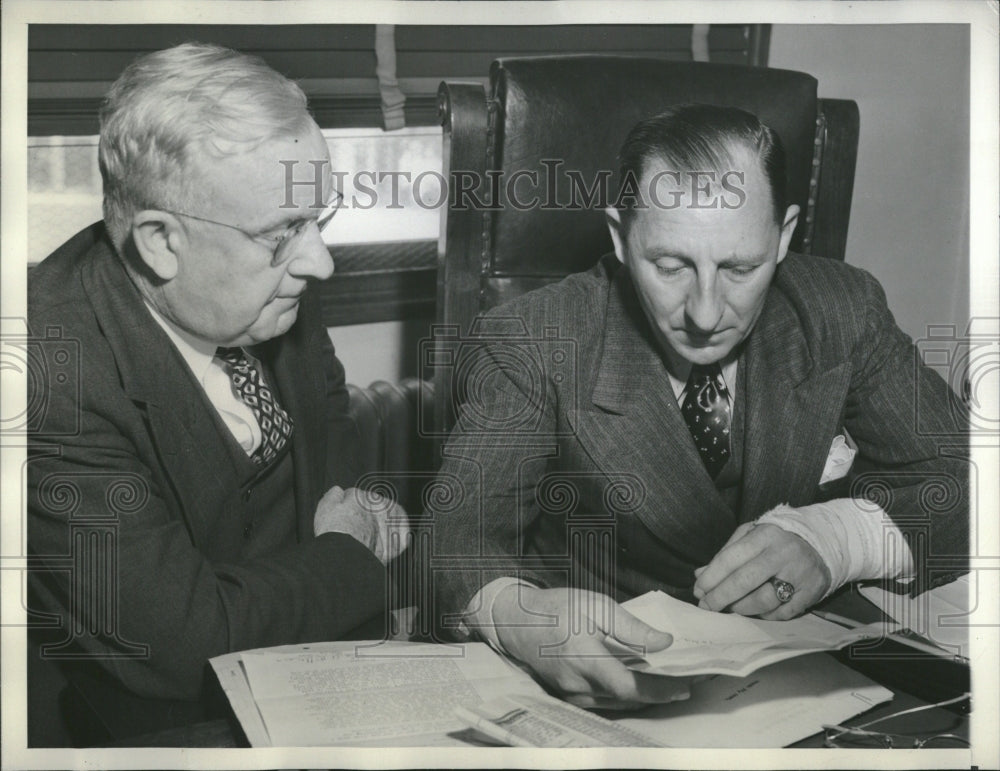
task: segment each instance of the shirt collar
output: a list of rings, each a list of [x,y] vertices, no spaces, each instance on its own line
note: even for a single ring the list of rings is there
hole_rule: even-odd
[[[217,347],[213,344],[197,338],[178,327],[163,317],[145,298],[144,302],[154,319],[164,331],[177,349],[199,382],[203,382],[205,375],[215,356]]]
[[[734,352],[728,357],[720,362],[722,376],[730,396],[730,400],[734,398],[739,355]],[[675,376],[671,370],[667,368],[669,378],[675,398],[680,403],[687,387],[687,376],[683,381]],[[689,376],[690,372],[690,364],[687,362],[684,370]]]

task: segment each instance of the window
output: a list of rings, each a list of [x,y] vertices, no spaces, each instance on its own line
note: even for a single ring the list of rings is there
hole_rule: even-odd
[[[259,55],[304,88],[315,117],[329,140],[334,169],[345,173],[347,204],[331,231],[337,273],[323,285],[325,318],[328,325],[434,317],[436,242],[441,220],[441,132],[438,125],[436,91],[441,79],[487,80],[490,62],[500,56],[590,52],[686,59],[709,52],[713,61],[759,65],[766,62],[769,34],[767,25],[722,25],[694,28],[690,25],[599,25],[497,26],[399,25],[394,30],[398,82],[406,97],[406,128],[389,133],[377,128],[382,121],[374,52],[375,26],[325,24],[260,26],[248,25],[80,25],[32,24],[29,28],[29,262],[37,262],[79,229],[100,218],[100,181],[96,163],[97,110],[102,96],[124,66],[138,55],[189,40],[210,41]]]

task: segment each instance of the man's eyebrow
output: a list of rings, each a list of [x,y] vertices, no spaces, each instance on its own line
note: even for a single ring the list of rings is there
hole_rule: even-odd
[[[720,267],[741,266],[754,265],[759,264],[767,260],[768,255],[764,253],[753,255],[732,255],[719,263]]]
[[[655,248],[645,253],[646,259],[652,261],[658,259],[666,258],[687,261],[691,261],[690,256],[683,252],[664,248]]]
[[[314,202],[310,202],[307,206],[302,209],[281,209],[282,216],[271,224],[262,227],[257,231],[263,233],[279,229],[289,228],[295,225],[306,221],[318,219],[326,204],[322,206],[314,206]]]
[[[281,229],[286,229],[308,218],[302,215],[299,210],[283,212],[283,216],[256,229],[258,233],[266,233]]]
[[[335,180],[331,177],[324,180],[323,191],[324,200],[318,206],[315,198],[302,208],[293,207],[291,208],[286,205],[279,206],[278,208],[282,216],[270,224],[260,228],[257,232],[264,233],[281,228],[288,228],[294,225],[310,220],[316,220],[327,205],[327,197],[332,196],[335,188]]]

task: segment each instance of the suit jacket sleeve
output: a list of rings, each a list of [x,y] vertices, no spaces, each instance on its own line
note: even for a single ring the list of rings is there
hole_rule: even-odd
[[[967,569],[969,549],[970,464],[968,457],[968,410],[939,375],[919,361],[919,353],[908,336],[896,325],[881,287],[873,278],[865,277],[864,325],[853,352],[853,374],[844,413],[844,424],[858,445],[851,490],[852,497],[866,497],[878,503],[906,535],[918,570],[915,592],[952,580]]]
[[[28,470],[29,549],[38,568],[32,577],[36,608],[63,619],[72,655],[98,662],[136,695],[162,698],[194,698],[201,694],[207,659],[226,652],[272,645],[340,638],[367,621],[384,613],[386,576],[380,563],[364,546],[345,534],[306,537],[282,551],[246,561],[219,542],[206,549],[195,534],[211,520],[227,513],[205,505],[181,517],[176,481],[164,472],[163,457],[179,448],[155,446],[146,427],[151,406],[135,404],[123,391],[114,359],[100,331],[73,314],[40,311],[31,319],[36,328],[58,323],[80,341],[81,379],[79,390],[51,388],[44,394],[32,394],[46,403],[44,434],[31,437]],[[353,425],[347,415],[342,368],[326,347],[327,404],[313,403],[335,435],[338,457],[349,457]],[[185,492],[207,502],[220,494],[207,474],[204,488]],[[312,506],[323,488],[321,477],[310,484]]]
[[[323,364],[326,387],[327,450],[324,482],[321,493],[336,485],[346,489],[355,486],[364,472],[358,451],[361,441],[357,426],[350,414],[350,399],[346,386],[345,369],[337,357],[328,335],[323,329],[319,336],[319,352],[317,357]]]
[[[438,482],[451,492],[440,505],[432,497],[428,507],[433,529],[433,626],[447,634],[454,632],[463,613],[479,589],[498,577],[513,576],[542,587],[566,585],[568,579],[565,568],[554,570],[543,555],[525,552],[531,532],[538,526],[542,511],[536,499],[540,480],[559,453],[558,436],[562,409],[558,390],[554,388],[546,363],[544,343],[540,346],[523,340],[542,340],[542,336],[511,339],[505,328],[511,324],[540,333],[538,308],[545,304],[522,304],[489,314],[480,320],[478,331],[487,337],[496,332],[496,338],[477,347],[467,344],[459,350],[455,371],[464,375],[466,388],[455,427],[445,447]]]

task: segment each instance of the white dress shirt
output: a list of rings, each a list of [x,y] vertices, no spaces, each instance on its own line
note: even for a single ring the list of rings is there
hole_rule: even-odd
[[[223,362],[215,355],[217,346],[199,339],[180,329],[161,315],[147,301],[146,306],[154,318],[167,335],[189,367],[223,422],[248,455],[252,455],[261,444],[262,437],[259,425],[252,411],[237,394]],[[244,351],[251,364],[260,370],[259,361]]]

